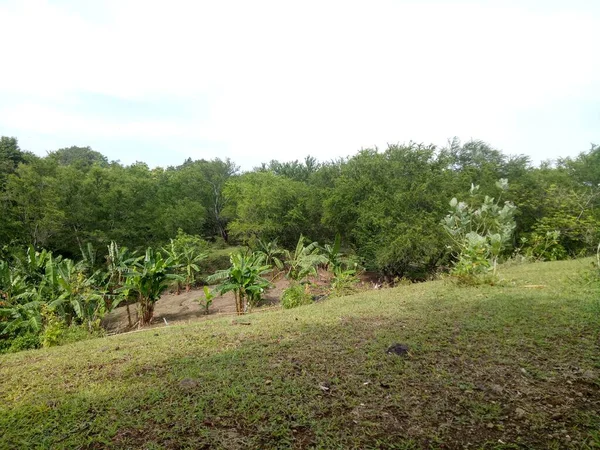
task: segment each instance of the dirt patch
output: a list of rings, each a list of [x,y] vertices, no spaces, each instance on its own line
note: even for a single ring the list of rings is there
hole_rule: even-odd
[[[213,300],[210,309],[209,315],[204,314],[204,310],[196,300],[204,297],[203,289],[193,289],[188,292],[183,291],[179,294],[172,292],[163,294],[155,306],[154,316],[150,327],[158,327],[173,324],[178,324],[210,319],[224,315],[236,315],[235,300],[232,292],[217,296]],[[282,273],[273,279],[267,277],[272,283],[272,288],[268,289],[260,306],[252,310],[258,311],[279,305],[283,290],[290,286],[290,282]],[[104,318],[103,323],[104,328],[111,334],[129,331],[126,306],[117,308]],[[327,296],[329,287],[332,280],[332,274],[325,270],[320,269],[316,277],[310,279],[312,295],[315,302]],[[374,273],[363,272],[359,276],[358,290],[372,289],[373,286],[380,287],[374,282],[376,278]],[[137,323],[137,316],[136,305],[132,304],[130,308],[133,323]]]
[[[151,326],[159,326],[167,324],[186,323],[193,321],[204,320],[218,316],[236,313],[234,296],[232,292],[217,296],[213,300],[210,310],[209,315],[204,314],[204,310],[196,300],[205,296],[201,289],[194,289],[188,292],[163,294],[156,304],[154,315]],[[124,332],[129,330],[126,306],[117,308],[104,318],[103,324],[109,333],[117,333]],[[289,281],[283,278],[273,281],[273,287],[267,291],[263,302],[257,310],[279,304],[282,291],[289,286]],[[136,305],[129,305],[133,323],[137,321]]]

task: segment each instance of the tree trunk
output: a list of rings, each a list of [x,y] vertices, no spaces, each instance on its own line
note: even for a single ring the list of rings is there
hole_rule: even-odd
[[[241,301],[241,293],[237,292],[239,291],[234,291],[235,300],[236,304],[236,311],[237,315],[241,315],[242,314]]]
[[[139,322],[138,327],[141,328],[146,325],[150,324],[153,317],[154,307],[154,303],[146,299],[142,299],[140,302],[139,311]]]
[[[131,314],[129,304],[128,299],[126,299],[126,307],[128,319],[128,323],[130,328],[133,326],[131,318]]]

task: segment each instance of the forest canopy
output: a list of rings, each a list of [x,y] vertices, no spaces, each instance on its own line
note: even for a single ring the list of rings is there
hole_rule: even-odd
[[[4,254],[30,245],[67,257],[77,256],[88,243],[101,252],[113,241],[132,249],[161,248],[181,230],[189,235],[236,244],[251,244],[259,239],[267,241],[277,239],[282,247],[292,248],[302,234],[315,241],[332,242],[338,233],[345,248],[355,254],[366,268],[394,277],[422,278],[449,262],[448,237],[439,223],[449,211],[452,197],[482,202],[486,195],[516,205],[516,227],[507,254],[518,249],[538,259],[556,259],[591,253],[600,239],[600,147],[594,146],[575,157],[534,165],[526,155],[509,156],[481,141],[461,142],[455,138],[442,148],[414,143],[388,146],[385,150],[363,149],[352,156],[332,161],[319,161],[310,156],[301,161],[272,161],[245,173],[230,159],[186,160],[181,165],[152,169],[142,162],[125,166],[88,147],[61,148],[41,157],[21,149],[15,137],[0,138],[0,248]],[[496,185],[499,179],[508,179],[508,188],[500,193]],[[472,196],[471,186],[480,186]]]

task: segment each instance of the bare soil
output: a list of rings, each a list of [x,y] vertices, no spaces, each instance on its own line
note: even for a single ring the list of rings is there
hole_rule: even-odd
[[[235,302],[233,291],[215,297],[209,309],[209,315],[204,314],[204,308],[196,301],[205,297],[202,289],[193,289],[188,292],[184,290],[179,294],[172,292],[163,294],[155,306],[154,316],[151,326],[164,326],[168,324],[179,324],[208,319],[220,315],[236,315]],[[126,306],[117,308],[104,318],[103,325],[109,333],[121,333],[129,330]],[[272,289],[267,290],[261,305],[253,311],[272,307],[279,304],[282,291],[289,286],[289,281],[284,278],[274,280]],[[137,323],[137,314],[136,305],[132,304],[130,308],[133,323]]]
[[[172,292],[164,293],[156,304],[151,327],[158,327],[173,324],[180,324],[209,319],[222,315],[236,315],[234,294],[230,292],[215,297],[210,307],[208,316],[204,312],[204,308],[196,301],[205,297],[202,289],[193,289],[188,292],[183,291],[179,294]],[[291,283],[280,273],[272,282],[273,287],[266,291],[263,301],[259,307],[253,309],[254,312],[275,307],[280,304],[281,294]],[[104,328],[111,334],[121,333],[131,330],[128,323],[126,305],[117,308],[104,318],[103,323]],[[314,293],[320,297],[325,293],[325,288],[330,282],[331,274],[321,269],[318,276],[310,280]],[[360,276],[362,287],[370,287],[373,283],[373,274],[365,273]],[[130,309],[133,323],[137,323],[137,310],[135,304],[131,304]]]

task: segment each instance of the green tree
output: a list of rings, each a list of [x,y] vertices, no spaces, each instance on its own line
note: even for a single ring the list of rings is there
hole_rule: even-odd
[[[151,323],[153,317],[155,304],[160,298],[162,293],[168,286],[168,280],[179,280],[180,277],[172,273],[173,267],[173,260],[169,257],[165,259],[160,253],[155,251],[149,247],[146,251],[144,258],[139,262],[132,266],[126,275],[126,288],[136,295],[138,300],[138,324],[140,328]]]
[[[284,253],[285,257],[285,265],[288,277],[296,281],[301,281],[308,277],[317,275],[317,267],[328,263],[329,262],[326,256],[320,254],[319,246],[317,242],[307,242],[307,239],[301,234],[293,251],[286,250]]]
[[[269,281],[262,277],[272,268],[264,263],[263,257],[255,253],[247,253],[237,252],[230,255],[230,260],[231,266],[225,270],[218,271],[207,279],[209,283],[220,282],[219,286],[216,289],[222,294],[233,290],[236,304],[236,310],[238,315],[246,313],[250,307],[257,305],[261,299],[264,292],[270,285]]]
[[[226,191],[227,195],[236,200],[232,206],[235,218],[229,225],[229,229],[232,236],[246,243],[252,243],[257,239],[268,241],[276,239],[285,247],[294,245],[298,236],[302,233],[310,233],[319,234],[321,215],[321,206],[310,187],[303,183],[268,172],[245,173],[227,186]]]

